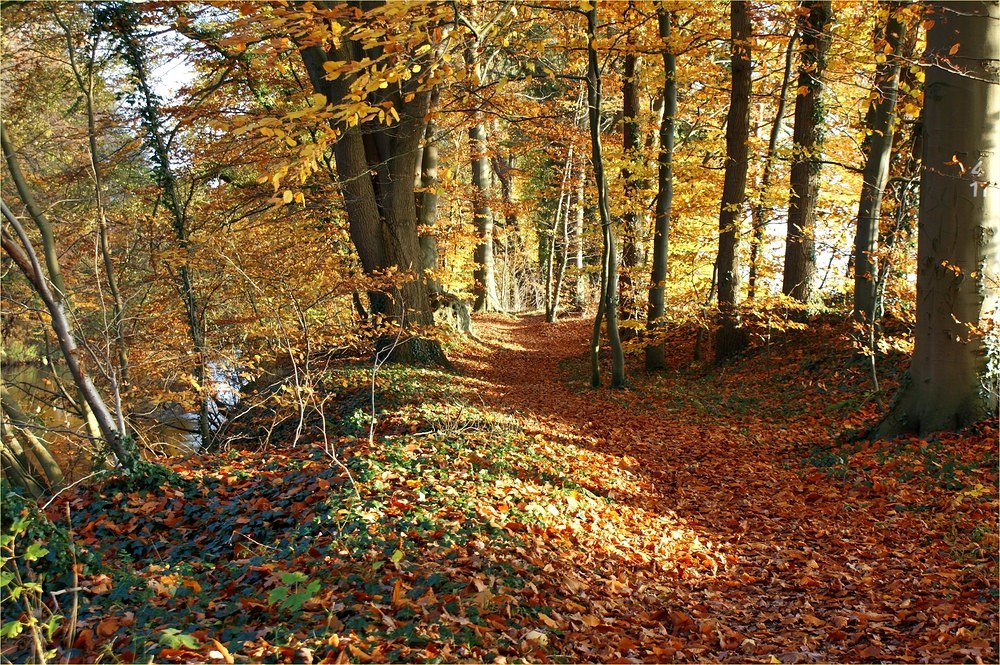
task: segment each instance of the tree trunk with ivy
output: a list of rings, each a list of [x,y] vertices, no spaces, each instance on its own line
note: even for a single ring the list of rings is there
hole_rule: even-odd
[[[831,44],[832,4],[830,0],[818,0],[799,3],[803,12],[799,29],[801,49],[797,97],[795,106],[792,162],[790,179],[791,191],[788,213],[782,292],[804,303],[811,299],[816,268],[815,243],[815,212],[821,164],[819,158],[823,140],[824,113],[820,97],[828,50]]]
[[[906,27],[897,14],[901,2],[880,3],[883,10],[888,12],[886,24],[877,30],[874,41],[875,53],[885,55],[886,60],[877,66],[873,92],[875,96],[869,108],[868,123],[870,134],[868,138],[868,155],[864,170],[857,222],[854,257],[854,314],[859,320],[872,324],[877,317],[877,268],[876,255],[883,194],[889,175],[896,120],[895,110],[899,86],[901,63],[899,56],[900,47],[904,40]]]

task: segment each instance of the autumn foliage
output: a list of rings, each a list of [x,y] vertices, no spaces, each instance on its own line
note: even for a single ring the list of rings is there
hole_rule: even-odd
[[[989,137],[996,85],[971,71],[989,61],[993,3],[789,2],[291,2],[2,3],[2,204],[0,454],[4,480],[0,550],[0,652],[5,662],[343,663],[348,662],[998,662],[998,647],[997,244],[967,242],[954,252],[933,239],[958,217],[971,226],[956,239],[997,237],[995,150],[975,161],[963,147]],[[937,412],[931,378],[904,403],[892,396],[913,387],[914,340],[934,340],[934,359],[962,356],[963,413]],[[923,96],[925,79],[989,101],[963,107],[964,127],[948,128],[949,95]],[[922,435],[899,435],[897,403],[934,411]],[[936,177],[956,203],[942,212],[921,196]],[[14,375],[24,362],[39,374],[33,384]],[[929,317],[928,283],[940,299]]]

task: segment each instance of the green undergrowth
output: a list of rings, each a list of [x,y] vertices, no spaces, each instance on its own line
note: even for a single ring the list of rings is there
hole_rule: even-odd
[[[75,542],[85,554],[75,634],[54,636],[62,658],[101,662],[203,659],[208,651],[240,653],[252,660],[284,660],[306,648],[315,660],[342,655],[352,660],[423,660],[444,647],[442,658],[484,660],[525,654],[516,638],[518,622],[534,627],[540,607],[513,597],[538,573],[540,564],[525,554],[532,533],[568,506],[603,502],[571,479],[570,472],[535,439],[527,436],[515,418],[489,412],[449,374],[429,369],[387,368],[375,380],[376,435],[368,440],[371,370],[358,366],[339,369],[322,378],[326,389],[340,394],[325,401],[320,428],[315,413],[295,447],[276,439],[265,448],[226,451],[199,459],[172,462],[170,472],[144,486],[114,480],[68,491],[48,511],[53,516],[70,509]],[[7,644],[3,655],[15,662],[28,656],[30,644]]]

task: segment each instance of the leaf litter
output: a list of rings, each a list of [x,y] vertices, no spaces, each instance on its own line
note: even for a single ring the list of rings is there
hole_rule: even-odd
[[[879,408],[865,396],[865,369],[845,364],[850,345],[833,322],[822,333],[789,331],[783,340],[721,370],[693,364],[689,330],[667,340],[673,369],[652,377],[632,367],[629,391],[589,390],[582,372],[589,321],[569,320],[556,324],[494,316],[479,322],[481,341],[459,351],[457,374],[392,367],[379,382],[378,434],[369,442],[365,425],[334,408],[322,440],[315,425],[294,449],[277,443],[168,462],[170,475],[141,487],[113,481],[66,490],[48,509],[55,521],[69,508],[77,544],[100,561],[82,570],[75,632],[55,636],[60,660],[72,662],[546,662],[997,662],[997,424],[987,421],[961,434],[857,443],[840,434],[870,424]],[[365,385],[363,366],[330,379],[335,386]],[[4,657],[16,662],[28,647],[16,641],[3,646]]]

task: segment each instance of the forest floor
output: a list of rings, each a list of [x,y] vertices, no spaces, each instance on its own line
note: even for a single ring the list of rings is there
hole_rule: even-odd
[[[57,658],[73,661],[274,662],[993,662],[998,661],[998,429],[994,418],[960,434],[880,442],[850,441],[846,433],[869,426],[881,408],[869,395],[867,364],[853,360],[844,322],[818,319],[806,331],[787,330],[723,369],[692,361],[694,332],[676,330],[667,341],[669,370],[648,376],[633,358],[627,390],[589,389],[587,354],[590,320],[574,319],[548,326],[539,319],[492,316],[475,321],[479,339],[452,353],[457,371],[384,367],[375,378],[376,428],[369,438],[370,367],[358,362],[328,369],[294,448],[289,445],[294,423],[262,415],[245,432],[272,432],[273,443],[168,463],[172,472],[139,483],[114,480],[65,492],[47,510],[57,522],[70,513],[79,556],[91,560],[80,581],[78,621],[64,623],[52,637]],[[31,645],[21,639],[2,647],[8,659],[31,658]],[[902,357],[884,359],[883,381],[891,386],[902,365]]]

